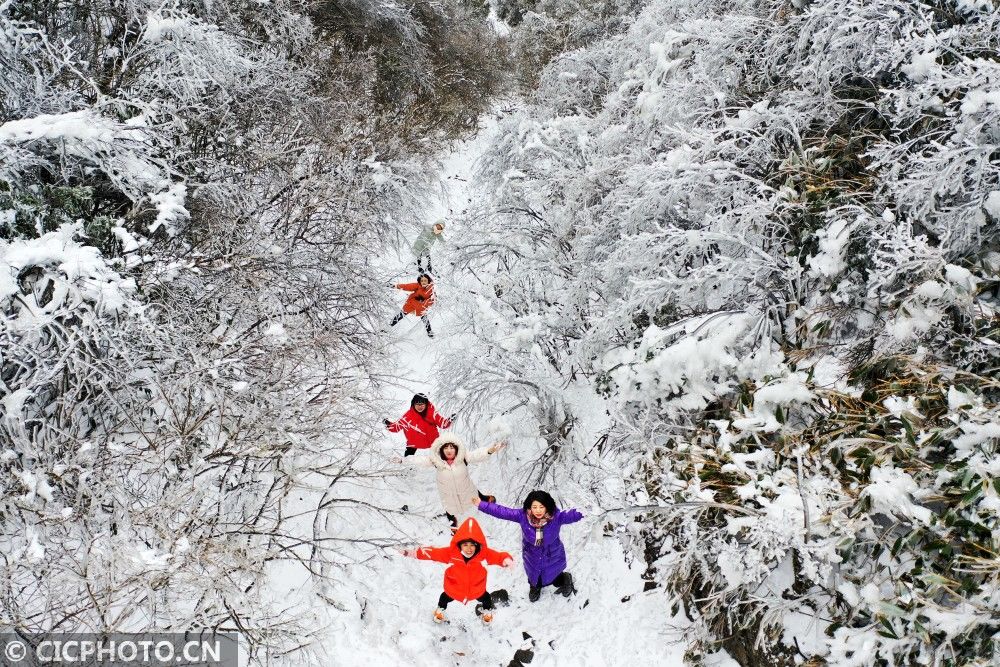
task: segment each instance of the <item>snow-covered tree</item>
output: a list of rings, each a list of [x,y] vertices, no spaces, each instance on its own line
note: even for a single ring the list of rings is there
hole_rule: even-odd
[[[334,514],[349,503],[333,486],[378,472],[358,469],[357,458],[370,442],[380,371],[375,322],[382,307],[371,257],[398,220],[414,213],[426,181],[426,159],[442,136],[425,128],[403,131],[414,100],[400,99],[393,108],[379,96],[375,60],[399,44],[349,46],[338,34],[318,30],[300,2],[5,1],[0,1],[0,549],[0,625],[17,631],[64,630],[241,629],[253,650],[307,644],[311,630],[274,603],[267,578],[283,563],[297,564],[322,587],[340,560]],[[489,50],[479,49],[475,65],[492,78]],[[417,21],[412,48],[434,49]],[[454,109],[427,106],[424,118],[453,114]],[[487,28],[468,19],[463,40]]]
[[[488,371],[493,400],[516,404],[529,382],[561,401],[560,420],[570,423],[595,409],[577,394],[586,384],[612,423],[602,448],[593,445],[602,434],[578,428],[550,444],[571,470],[620,470],[624,492],[594,491],[605,507],[638,506],[621,528],[651,574],[704,627],[705,648],[720,642],[743,664],[791,664],[821,657],[833,664],[987,664],[995,654],[998,528],[996,343],[1000,177],[996,58],[1000,16],[995,2],[816,0],[812,2],[655,0],[622,20],[622,31],[561,54],[545,67],[529,104],[510,119],[481,174],[495,191],[492,209],[476,215],[476,236],[464,239],[464,264],[480,275],[503,276],[471,287],[472,353],[452,366]]]

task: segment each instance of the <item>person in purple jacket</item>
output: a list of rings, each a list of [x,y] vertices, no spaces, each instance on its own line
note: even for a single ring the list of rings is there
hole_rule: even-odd
[[[480,511],[500,519],[519,523],[522,529],[523,545],[523,561],[529,584],[529,601],[534,602],[539,599],[542,586],[554,585],[557,592],[567,597],[575,591],[570,573],[565,571],[567,564],[565,549],[559,537],[560,528],[564,524],[576,523],[584,517],[577,509],[558,510],[552,496],[544,491],[537,490],[527,494],[521,510],[474,499]]]

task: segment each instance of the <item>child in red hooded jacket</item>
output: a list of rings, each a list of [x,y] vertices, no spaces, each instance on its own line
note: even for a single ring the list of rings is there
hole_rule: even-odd
[[[494,604],[491,594],[486,590],[487,573],[485,565],[498,565],[509,568],[515,565],[510,553],[496,551],[488,547],[484,533],[474,518],[468,518],[459,526],[448,547],[422,547],[412,550],[404,550],[402,555],[423,560],[429,560],[450,564],[444,573],[443,592],[440,597],[432,619],[438,623],[446,621],[444,610],[451,601],[459,601],[464,604],[471,600],[477,600],[476,613],[484,623],[492,623]]]

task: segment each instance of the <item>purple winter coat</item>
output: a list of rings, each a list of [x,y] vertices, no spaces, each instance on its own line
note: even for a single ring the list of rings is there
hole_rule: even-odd
[[[535,529],[529,522],[525,511],[519,508],[511,508],[488,502],[481,502],[478,507],[483,512],[500,519],[519,523],[522,530],[522,557],[525,571],[530,585],[537,585],[540,578],[542,585],[549,585],[566,568],[567,562],[565,550],[559,536],[560,527],[564,524],[576,523],[584,517],[577,509],[557,510],[554,516],[543,528],[543,543],[535,547]]]

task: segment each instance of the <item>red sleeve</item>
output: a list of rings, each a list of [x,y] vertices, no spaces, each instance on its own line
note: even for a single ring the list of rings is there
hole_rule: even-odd
[[[415,552],[415,558],[422,560],[429,560],[437,562],[446,563],[450,562],[452,555],[452,547],[420,547]]]
[[[397,288],[407,291],[412,292],[419,288],[419,283],[401,283],[396,285]]]
[[[404,423],[405,416],[398,420],[389,424],[386,428],[391,432],[396,433],[404,429],[405,428]]]
[[[514,560],[509,553],[497,551],[487,547],[482,552],[485,559],[488,564],[493,565],[500,566],[508,559]]]
[[[430,420],[433,424],[442,428],[447,429],[453,424],[449,419],[443,417],[434,409],[432,414],[430,416]],[[429,407],[428,409],[430,410],[433,408]]]

